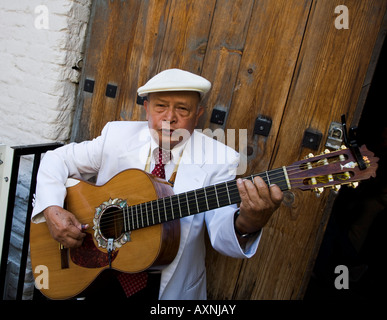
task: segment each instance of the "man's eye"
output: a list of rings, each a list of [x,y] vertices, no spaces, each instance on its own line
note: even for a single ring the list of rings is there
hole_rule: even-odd
[[[155,110],[159,112],[163,112],[166,108],[166,105],[160,104],[156,104],[155,106]]]
[[[179,107],[178,110],[179,113],[184,116],[188,115],[190,112],[188,108],[183,107]]]

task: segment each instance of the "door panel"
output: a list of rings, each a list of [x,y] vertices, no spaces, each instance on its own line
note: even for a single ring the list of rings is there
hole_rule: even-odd
[[[236,144],[234,148],[246,155],[248,160],[246,175],[289,164],[311,152],[323,151],[331,121],[340,121],[341,114],[346,114],[349,123],[358,119],[376,60],[371,58],[377,56],[386,31],[386,0],[336,0],[328,1],[306,0],[211,0],[207,1],[195,0],[132,0],[120,1],[94,0],[93,4],[72,135],[73,142],[97,137],[106,122],[117,120],[146,120],[143,105],[137,104],[137,88],[158,72],[168,68],[181,68],[204,76],[212,82],[212,89],[203,101],[205,112],[197,128],[236,130],[238,143],[238,129],[247,129],[247,143],[243,148]],[[219,255],[207,244],[208,295],[210,299],[299,299],[303,296],[329,215],[334,196],[328,192],[317,198],[312,194],[295,190],[286,194],[287,200],[273,216],[265,228],[257,254],[250,260],[238,260]],[[306,129],[319,132],[322,138],[316,150],[301,146]],[[336,29],[335,21],[344,17],[334,11],[338,5],[346,5],[349,13],[349,29]],[[253,131],[258,115],[271,120],[271,127],[267,137]],[[214,109],[225,112],[224,123],[210,122]],[[112,90],[107,94],[108,84]]]

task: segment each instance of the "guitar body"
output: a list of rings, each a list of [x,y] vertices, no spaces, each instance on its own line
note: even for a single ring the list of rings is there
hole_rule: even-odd
[[[72,249],[61,248],[60,244],[51,237],[46,223],[31,224],[30,236],[31,256],[32,269],[36,278],[40,276],[37,270],[41,270],[41,265],[47,271],[48,279],[43,278],[39,280],[49,282],[39,290],[47,297],[53,299],[64,299],[72,297],[83,291],[104,269],[111,268],[123,272],[136,273],[147,269],[152,266],[169,264],[174,258],[178,250],[180,234],[180,221],[176,220],[128,232],[130,238],[115,246],[110,255],[107,248],[101,247],[97,239],[99,228],[95,220],[97,210],[102,217],[106,215],[119,221],[119,217],[114,217],[114,208],[120,204],[114,199],[120,199],[129,205],[133,205],[172,195],[172,187],[163,180],[136,169],[129,169],[114,177],[103,186],[97,186],[84,182],[71,179],[77,183],[67,189],[67,196],[65,202],[65,208],[74,214],[82,224],[88,224],[87,235],[80,248]],[[122,237],[121,230],[112,237],[116,238]]]

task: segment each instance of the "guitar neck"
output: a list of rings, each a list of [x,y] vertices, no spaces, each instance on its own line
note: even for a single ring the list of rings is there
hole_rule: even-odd
[[[240,202],[241,201],[235,180],[229,181],[183,193],[132,206],[123,207],[124,226],[125,232],[142,228],[162,223],[222,207]],[[261,177],[268,185],[275,184],[279,186],[282,191],[288,190],[291,188],[287,174],[286,167],[279,168],[243,178],[252,180],[257,176]]]

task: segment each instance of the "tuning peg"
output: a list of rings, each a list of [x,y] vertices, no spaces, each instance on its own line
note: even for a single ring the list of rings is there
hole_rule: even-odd
[[[332,187],[334,189],[332,190],[339,191],[341,189],[341,185],[336,185]]]
[[[323,193],[324,189],[323,187],[318,187],[313,189],[317,197],[318,197]]]
[[[338,193],[341,188],[341,185],[335,185],[331,187],[332,191],[336,194]]]
[[[305,159],[308,159],[314,157],[314,154],[313,153],[309,153],[306,157],[305,155]]]
[[[319,154],[322,155],[329,154],[331,151],[329,149],[325,149],[324,151]]]
[[[357,188],[359,184],[359,182],[353,182],[349,184],[351,185],[350,186],[353,188]]]

